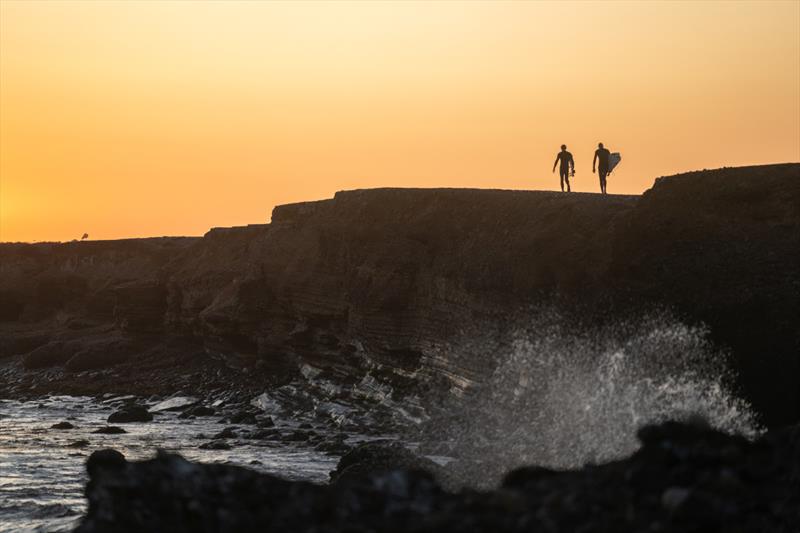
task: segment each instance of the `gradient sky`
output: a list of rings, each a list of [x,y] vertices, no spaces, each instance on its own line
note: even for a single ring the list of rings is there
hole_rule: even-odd
[[[687,170],[800,160],[800,2],[742,2],[392,3],[36,2],[0,0],[0,241],[69,240],[88,232],[92,239],[204,233],[210,227],[266,222],[275,204],[330,197],[337,190],[381,186],[557,189],[559,179],[550,172],[559,145],[566,142],[576,159],[575,191],[598,191],[590,160],[598,140],[624,156],[620,168],[609,180],[609,192],[639,193],[651,186],[655,177]]]

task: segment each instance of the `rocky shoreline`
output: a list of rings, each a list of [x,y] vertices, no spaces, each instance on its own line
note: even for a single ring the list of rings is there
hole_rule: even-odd
[[[76,533],[109,531],[195,532],[300,531],[395,531],[418,532],[451,531],[529,531],[754,532],[791,533],[800,527],[800,430],[797,426],[768,433],[754,442],[712,430],[699,419],[686,423],[667,423],[640,429],[641,448],[630,457],[603,465],[590,465],[575,471],[557,471],[530,466],[509,472],[499,488],[489,491],[446,491],[440,483],[447,471],[398,447],[366,445],[342,457],[331,486],[289,481],[234,466],[195,464],[164,452],[149,461],[129,462],[114,449],[94,452],[86,465],[91,479],[85,490],[90,507]]]

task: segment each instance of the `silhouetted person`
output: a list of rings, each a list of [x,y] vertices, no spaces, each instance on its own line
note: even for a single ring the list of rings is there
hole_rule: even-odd
[[[572,154],[566,150],[567,146],[565,145],[561,145],[561,150],[557,155],[553,168],[553,172],[555,172],[556,165],[560,162],[560,176],[562,193],[564,190],[565,181],[567,188],[567,192],[571,192],[569,180],[570,172],[573,176],[575,171],[574,160]]]
[[[601,193],[606,195],[606,179],[609,169],[609,163],[610,151],[603,146],[603,143],[599,143],[598,148],[595,152],[593,162],[593,168],[592,172],[595,173],[596,162],[600,164],[596,167],[599,174]]]

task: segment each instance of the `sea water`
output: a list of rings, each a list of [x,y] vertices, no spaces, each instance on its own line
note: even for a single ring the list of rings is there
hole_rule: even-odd
[[[128,433],[111,435],[91,433],[96,429],[107,426],[106,419],[112,411],[113,398],[107,403],[84,397],[55,396],[33,401],[0,401],[0,531],[6,533],[71,531],[87,508],[83,493],[87,477],[84,464],[92,451],[107,448],[117,449],[129,460],[139,460],[153,457],[157,448],[178,453],[191,460],[239,465],[291,479],[327,482],[329,472],[335,468],[338,458],[298,445],[252,440],[229,440],[234,446],[229,450],[205,450],[197,448],[212,435],[231,425],[219,423],[220,416],[191,419],[180,419],[177,412],[161,411],[152,422],[119,424]],[[71,423],[76,429],[63,430],[51,429],[52,425],[65,421]],[[77,448],[70,446],[80,440],[89,440],[88,446]],[[286,429],[291,428],[291,421],[287,421]]]

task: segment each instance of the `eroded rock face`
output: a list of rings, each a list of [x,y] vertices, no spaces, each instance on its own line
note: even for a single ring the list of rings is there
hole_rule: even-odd
[[[641,430],[642,448],[629,458],[614,463],[561,472],[527,467],[509,473],[500,489],[484,492],[449,493],[441,488],[431,474],[422,470],[388,470],[379,466],[373,473],[330,486],[288,481],[235,466],[194,464],[174,455],[162,454],[150,460],[133,464],[111,449],[93,453],[87,464],[90,480],[86,491],[90,507],[77,532],[123,531],[182,532],[315,531],[425,531],[654,531],[795,531],[800,525],[800,443],[798,426],[770,433],[755,442],[711,430],[704,426],[670,423]],[[365,457],[367,471],[372,460]]]
[[[23,358],[28,368],[64,366],[75,373],[125,366],[106,382],[141,387],[153,381],[129,377],[156,367],[186,368],[187,359],[172,358],[183,349],[194,363],[244,371],[242,375],[285,382],[304,364],[323,369],[339,380],[358,379],[369,370],[400,389],[421,384],[434,390],[464,389],[492,372],[491,346],[481,352],[460,349],[475,340],[472,332],[503,328],[518,309],[549,302],[561,307],[582,306],[573,316],[590,321],[597,317],[665,305],[690,322],[709,324],[714,342],[732,352],[741,390],[771,426],[800,419],[800,331],[796,326],[800,311],[800,164],[714,170],[662,178],[642,197],[517,191],[388,189],[342,192],[330,200],[276,207],[270,224],[211,230],[201,239],[153,239],[55,244],[2,244],[0,252],[0,357]],[[51,375],[47,391],[77,392],[75,375]],[[104,336],[120,340],[107,350],[92,350]],[[84,387],[100,387],[96,380],[86,379]],[[162,349],[170,343],[180,344],[180,349]]]

